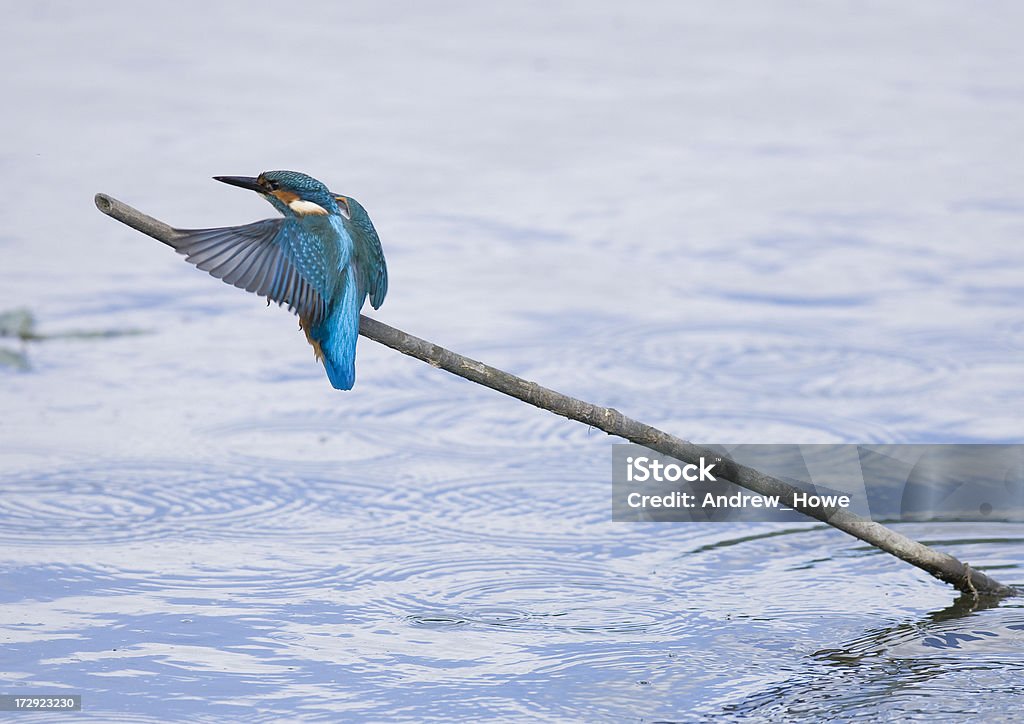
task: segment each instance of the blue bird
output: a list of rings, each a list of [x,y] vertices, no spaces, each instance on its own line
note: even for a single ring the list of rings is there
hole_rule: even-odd
[[[278,170],[264,172],[257,177],[217,176],[215,180],[257,192],[281,213],[283,218],[268,219],[241,226],[206,229],[176,229],[168,243],[189,262],[220,280],[284,305],[296,314],[317,359],[322,361],[334,389],[351,390],[355,381],[355,357],[360,311],[367,295],[374,309],[381,307],[387,291],[387,270],[379,238],[364,208],[353,198],[334,194],[322,182],[299,172]]]

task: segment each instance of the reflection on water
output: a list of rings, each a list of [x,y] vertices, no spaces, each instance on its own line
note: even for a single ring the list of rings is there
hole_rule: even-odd
[[[951,714],[948,698],[953,690],[962,702],[952,713],[980,717],[1008,714],[1012,710],[991,705],[994,698],[1001,706],[1024,693],[1024,678],[1012,673],[1019,668],[1024,626],[1024,610],[1019,606],[999,609],[1000,601],[961,597],[948,607],[928,614],[920,619],[872,629],[839,648],[817,651],[800,677],[726,707],[726,711],[740,715],[775,718],[805,715],[821,718],[865,716],[920,720]]]
[[[22,192],[7,196],[0,247],[3,308],[31,307],[40,340],[0,342],[0,690],[82,692],[85,718],[98,721],[587,720],[1001,718],[1024,703],[1021,602],[954,601],[951,590],[876,550],[817,524],[670,525],[610,523],[610,439],[362,341],[356,390],[333,392],[289,315],[198,274],[161,246],[102,217],[91,205],[100,190],[182,226],[244,223],[270,208],[202,179],[278,166],[307,170],[366,203],[381,232],[394,282],[381,319],[498,366],[705,443],[1020,442],[1022,317],[1019,175],[1020,59],[1017,8],[971,15],[955,4],[875,9],[759,3],[728,10],[675,8],[623,15],[618,7],[513,4],[500,10],[415,3],[385,14],[374,5],[318,3],[290,16],[240,3],[138,7],[110,2],[99,7],[25,5],[11,14],[0,51],[17,71],[0,80],[14,102],[0,121],[7,142],[0,165]],[[1013,524],[900,524],[900,529],[1019,586],[1024,529]],[[283,121],[284,108],[306,108],[298,125]],[[78,332],[147,331],[93,339]]]

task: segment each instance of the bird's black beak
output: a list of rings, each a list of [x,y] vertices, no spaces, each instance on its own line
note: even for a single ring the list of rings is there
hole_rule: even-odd
[[[214,179],[224,183],[251,190],[261,192],[266,191],[259,183],[257,178],[253,177],[233,176],[215,176]]]

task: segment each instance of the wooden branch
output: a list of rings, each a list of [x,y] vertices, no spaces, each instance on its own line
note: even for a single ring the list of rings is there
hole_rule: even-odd
[[[456,375],[569,419],[577,421],[687,463],[698,463],[700,457],[719,458],[719,452],[689,442],[626,416],[612,408],[602,407],[565,395],[454,352],[365,316],[360,316],[360,334],[383,345]],[[1015,590],[947,554],[942,553],[873,521],[836,507],[797,504],[794,496],[802,491],[781,480],[723,457],[716,465],[718,476],[763,496],[776,496],[789,507],[851,535],[911,564],[971,595],[1015,595]],[[165,243],[177,234],[173,228],[107,195],[97,194],[94,201],[102,212],[139,231]]]

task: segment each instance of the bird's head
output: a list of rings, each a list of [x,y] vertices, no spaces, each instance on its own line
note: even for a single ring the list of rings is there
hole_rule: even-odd
[[[298,216],[339,214],[348,217],[348,206],[344,198],[334,194],[321,182],[305,174],[292,171],[277,170],[263,172],[258,177],[216,176],[215,180],[258,192],[285,216]]]

